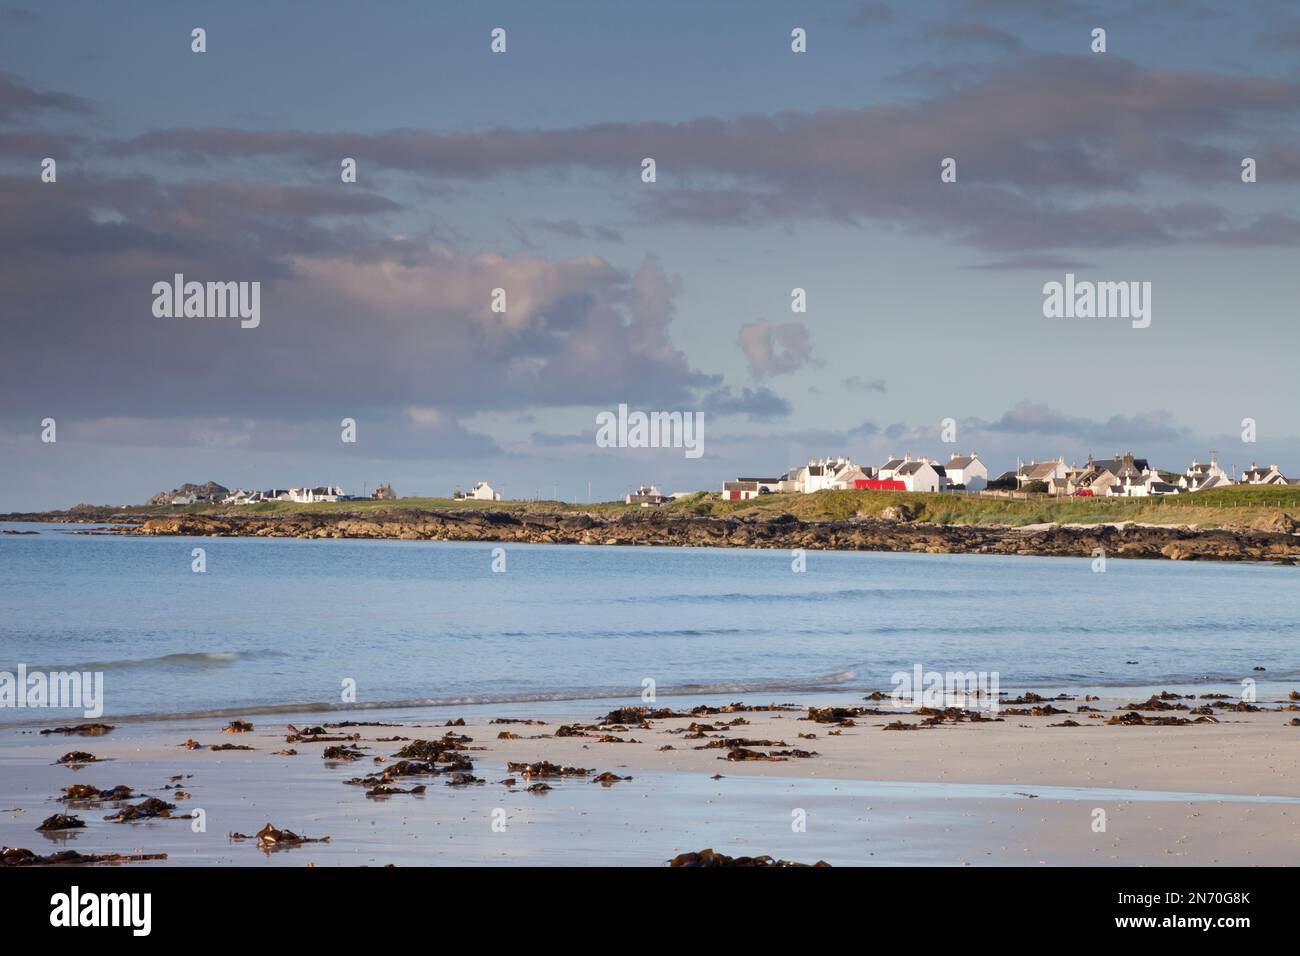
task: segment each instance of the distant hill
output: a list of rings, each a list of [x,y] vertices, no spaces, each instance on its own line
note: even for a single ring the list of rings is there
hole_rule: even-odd
[[[192,495],[199,500],[209,499],[229,494],[229,489],[213,481],[208,481],[201,484],[186,483],[171,491],[160,491],[145,502],[146,505],[169,505],[175,498]]]

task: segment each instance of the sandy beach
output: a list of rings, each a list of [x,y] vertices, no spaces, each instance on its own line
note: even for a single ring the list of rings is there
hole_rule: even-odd
[[[944,720],[912,730],[884,730],[890,724],[921,725],[924,718],[857,695],[797,695],[784,710],[755,699],[734,710],[723,697],[580,701],[249,717],[250,732],[223,732],[227,719],[117,720],[104,736],[40,735],[38,726],[0,728],[0,843],[33,852],[168,854],[164,865],[662,864],[679,854],[702,849],[839,865],[1281,865],[1300,859],[1300,733],[1293,701],[1261,699],[1257,713],[1210,705],[1215,722],[1197,722],[1193,709],[1219,702],[1183,699],[1164,702],[1187,710],[1142,710],[1144,718],[1191,720],[1183,725],[1113,724],[1137,698],[1004,703],[996,721]],[[421,749],[417,741],[434,741],[436,774],[396,775],[359,784],[345,781],[384,774]],[[229,834],[255,835],[267,822],[301,836],[330,839],[271,850]],[[133,788],[130,800],[62,803],[57,799],[72,784]],[[175,804],[170,816],[118,822],[103,819],[150,796]],[[809,720],[809,707],[882,709],[840,723]],[[61,812],[84,820],[82,828],[37,832],[43,820]],[[531,776],[516,765],[542,762],[591,773]],[[618,708],[642,706],[686,715],[642,720]],[[57,763],[72,750],[99,758],[78,767]],[[373,784],[420,792],[368,797]],[[352,753],[353,759],[322,759],[330,746]],[[764,756],[802,751],[782,759],[733,759],[742,753]],[[322,727],[325,740],[290,732]],[[593,779],[607,772],[625,778],[604,784]],[[1033,717],[1034,706],[1059,712]],[[253,748],[214,751],[213,744]]]

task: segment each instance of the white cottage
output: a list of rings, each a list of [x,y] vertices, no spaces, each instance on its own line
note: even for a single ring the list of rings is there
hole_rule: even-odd
[[[967,456],[952,455],[948,463],[944,466],[949,487],[960,487],[968,491],[976,491],[984,489],[988,483],[988,473],[986,465],[979,459],[976,451]]]
[[[916,492],[937,492],[942,489],[944,480],[940,473],[929,461],[920,459],[903,462],[893,473],[892,480],[902,481],[907,491]]]
[[[1244,470],[1239,481],[1243,484],[1286,485],[1288,481],[1279,470],[1275,463],[1266,468],[1258,467],[1252,462],[1251,469]]]
[[[500,494],[494,491],[488,483],[484,481],[478,481],[465,496],[467,499],[492,501],[501,499]]]

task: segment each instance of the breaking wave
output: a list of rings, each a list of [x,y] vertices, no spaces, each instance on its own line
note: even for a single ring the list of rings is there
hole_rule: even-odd
[[[198,669],[224,667],[242,661],[265,660],[290,657],[285,652],[269,650],[189,652],[175,653],[146,658],[118,659],[70,664],[31,666],[28,670],[59,671],[100,671],[164,669]]]

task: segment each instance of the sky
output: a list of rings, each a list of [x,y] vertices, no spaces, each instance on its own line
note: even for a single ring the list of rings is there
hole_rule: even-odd
[[[647,482],[667,492],[711,488],[739,476],[774,476],[813,457],[843,454],[870,465],[892,457],[978,452],[995,474],[1026,460],[1132,452],[1174,472],[1215,452],[1222,465],[1274,464],[1299,477],[1300,6],[1271,0],[844,2],[507,2],[25,3],[0,0],[0,512],[136,502],[189,481],[258,488],[336,484],[357,495],[388,481],[400,495],[446,495],[485,479],[508,497],[612,500]],[[619,408],[702,414],[704,452],[600,446],[596,416]],[[153,287],[180,272],[188,281],[260,283],[260,321],[155,315]],[[1150,322],[1044,316],[1045,283],[1079,281],[1150,283]],[[340,176],[343,158],[356,160],[356,182]],[[192,50],[194,28],[206,30],[206,52]],[[1254,159],[1255,182],[1242,182],[1242,159]],[[804,289],[807,311],[793,311],[792,289]],[[343,419],[355,420],[355,442],[343,442]]]

